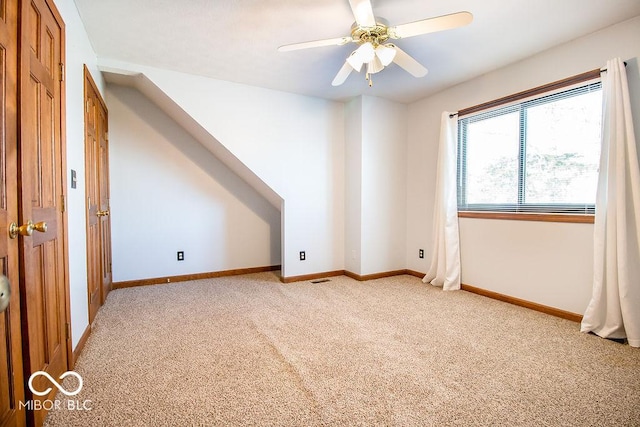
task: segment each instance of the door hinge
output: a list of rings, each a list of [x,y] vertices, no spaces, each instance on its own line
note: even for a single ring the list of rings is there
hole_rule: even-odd
[[[71,328],[70,323],[65,323],[65,330],[66,340],[69,340],[71,337]]]
[[[105,132],[105,140],[108,140],[108,132]]]
[[[66,212],[66,197],[65,195],[61,195],[61,212],[64,213]]]
[[[88,99],[86,102],[86,113],[89,113],[90,109],[90,102]]]
[[[61,82],[63,82],[65,78],[65,68],[64,63],[59,63],[60,77],[59,77]]]

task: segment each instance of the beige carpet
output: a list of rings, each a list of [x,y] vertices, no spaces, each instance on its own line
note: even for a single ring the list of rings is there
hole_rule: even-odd
[[[84,388],[74,401],[91,400],[92,411],[53,410],[46,421],[48,426],[191,426],[230,425],[317,426],[391,425],[398,426],[488,425],[527,426],[640,426],[640,350],[579,332],[578,324],[461,291],[448,293],[424,284],[409,275],[360,283],[342,276],[320,284],[305,282],[281,284],[274,273],[259,274],[113,291],[96,318],[92,334],[75,369],[84,377]]]

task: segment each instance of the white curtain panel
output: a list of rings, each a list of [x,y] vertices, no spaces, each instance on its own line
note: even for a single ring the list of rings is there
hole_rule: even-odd
[[[439,286],[446,290],[460,290],[460,259],[459,236],[457,204],[457,182],[456,178],[457,164],[457,134],[458,129],[456,117],[450,117],[450,112],[442,112],[437,170],[433,233],[434,237],[433,254],[430,268],[423,279],[423,283],[430,283],[435,286]]]
[[[627,339],[631,346],[640,348],[640,174],[627,79],[624,63],[618,58],[607,61],[607,70],[603,75],[603,120],[602,149],[597,194],[594,233],[594,273],[592,298],[585,312],[581,326],[581,332],[592,332],[604,338]]]

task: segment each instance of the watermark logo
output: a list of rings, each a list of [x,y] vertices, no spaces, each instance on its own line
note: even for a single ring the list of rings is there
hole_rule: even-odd
[[[79,384],[77,389],[74,391],[68,391],[60,384],[54,379],[45,371],[38,371],[33,373],[30,377],[28,382],[28,386],[31,391],[34,395],[41,396],[47,395],[53,389],[50,387],[43,391],[38,391],[34,389],[33,382],[35,378],[39,376],[43,376],[47,378],[52,384],[56,386],[60,392],[67,396],[74,396],[78,394],[82,390],[83,386],[83,380],[81,376],[74,371],[68,371],[62,374],[59,378],[61,380],[69,376],[77,378]]]
[[[67,390],[57,381],[45,371],[37,371],[32,374],[28,381],[28,386],[33,395],[38,396],[44,396],[50,393],[53,388],[49,387],[44,390],[37,390],[33,383],[38,376],[43,376],[63,394],[68,397],[75,396],[80,393],[83,387],[83,379],[76,371],[68,371],[63,374],[57,379],[61,381],[70,376],[76,378],[78,385],[75,390]],[[78,401],[74,400],[30,400],[25,402],[20,402],[20,407],[29,410],[58,410],[62,409],[71,410],[80,410],[89,411],[93,409],[91,400]]]

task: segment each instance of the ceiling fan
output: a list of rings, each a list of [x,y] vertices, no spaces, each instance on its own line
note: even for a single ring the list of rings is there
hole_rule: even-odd
[[[360,46],[346,58],[345,63],[332,81],[332,86],[338,86],[344,83],[353,70],[359,72],[366,63],[366,79],[372,87],[372,80],[371,75],[381,71],[393,62],[415,77],[424,77],[428,71],[425,67],[393,43],[387,43],[389,39],[401,39],[415,36],[459,27],[469,24],[473,18],[472,14],[465,11],[394,26],[389,26],[386,20],[374,16],[372,7],[371,0],[349,0],[350,5],[356,21],[351,28],[351,35],[342,37],[284,45],[279,47],[278,51],[283,52],[309,48],[335,45],[340,46],[352,42]]]

